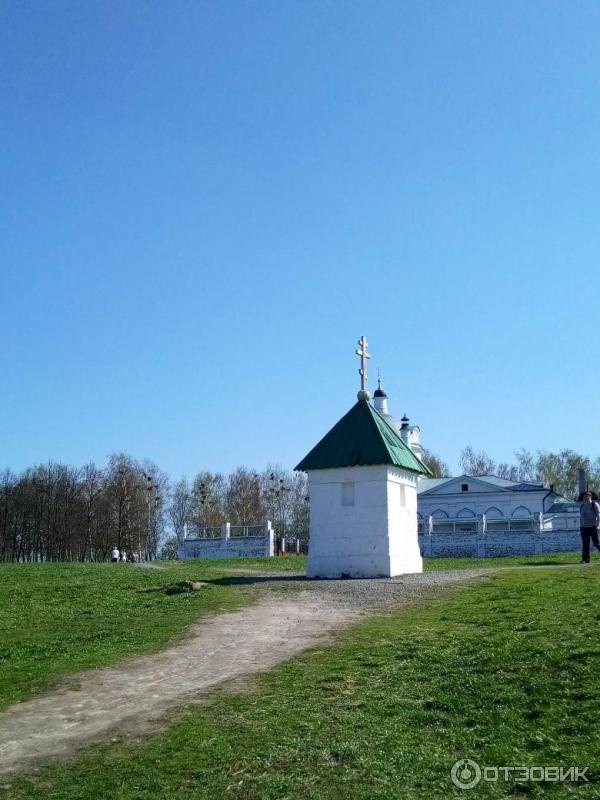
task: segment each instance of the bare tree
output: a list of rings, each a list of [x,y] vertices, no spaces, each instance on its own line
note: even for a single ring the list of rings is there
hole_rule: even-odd
[[[183,541],[186,525],[191,521],[192,509],[192,497],[189,485],[187,480],[184,476],[174,485],[171,497],[171,502],[169,506],[168,513],[172,528],[177,541],[179,542]]]
[[[97,530],[96,526],[98,522],[98,502],[103,490],[103,474],[92,462],[83,468],[81,478],[81,494],[84,506],[85,526],[83,533],[82,543],[79,560],[84,561],[92,558],[92,544],[96,538]]]
[[[145,554],[152,559],[157,558],[160,543],[164,533],[166,521],[168,517],[168,499],[170,491],[168,476],[158,468],[154,462],[147,460],[141,466],[142,474],[145,481],[146,507],[146,534]]]
[[[510,465],[504,462],[497,464],[495,473],[498,477],[517,482],[516,481],[520,480],[519,474],[519,470],[518,466],[514,465]]]
[[[255,524],[265,519],[265,513],[258,474],[244,467],[238,467],[229,477],[227,489],[227,510],[230,520],[236,524]]]
[[[495,474],[495,463],[488,454],[484,451],[475,452],[469,444],[461,453],[459,460],[460,467],[463,473],[470,476],[479,476],[491,474]]]
[[[451,477],[451,471],[447,464],[441,460],[441,458],[426,448],[423,453],[423,462],[430,470],[435,478],[440,478]]]
[[[201,471],[194,479],[191,494],[191,516],[193,524],[198,528],[207,527],[216,527],[222,525],[226,520],[227,513],[226,509],[228,492],[224,476],[219,473],[212,473],[208,471]]]
[[[514,453],[517,463],[517,470],[518,480],[526,482],[537,482],[539,478],[536,462],[536,457],[528,450],[524,448],[521,448]]]
[[[292,536],[299,539],[306,545],[308,544],[309,532],[309,504],[308,483],[306,474],[302,472],[296,472],[291,475],[290,508],[290,512],[289,529]]]

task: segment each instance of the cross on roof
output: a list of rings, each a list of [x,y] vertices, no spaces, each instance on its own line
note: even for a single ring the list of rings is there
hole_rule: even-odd
[[[360,358],[361,365],[358,371],[361,378],[361,391],[365,391],[367,383],[367,359],[371,358],[370,354],[367,351],[368,344],[367,339],[362,335],[358,341],[359,347],[355,352]]]

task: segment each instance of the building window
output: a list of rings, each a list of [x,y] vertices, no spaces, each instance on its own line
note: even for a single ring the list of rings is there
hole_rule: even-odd
[[[469,485],[467,484],[462,484],[461,487],[461,491],[464,492],[468,492],[469,490]]]
[[[402,506],[406,506],[406,492],[405,487],[404,485],[400,485],[400,505]]]
[[[346,482],[341,484],[341,504],[344,506],[355,506],[355,484],[352,482]]]

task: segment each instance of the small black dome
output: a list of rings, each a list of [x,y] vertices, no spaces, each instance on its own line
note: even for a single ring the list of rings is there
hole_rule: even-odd
[[[381,386],[381,381],[379,377],[378,380],[378,387],[375,391],[374,393],[374,397],[381,398],[387,398],[387,396]]]

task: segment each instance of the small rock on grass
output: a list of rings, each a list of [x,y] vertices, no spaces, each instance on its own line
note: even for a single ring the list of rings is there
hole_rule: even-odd
[[[205,582],[188,580],[184,580],[171,586],[166,589],[166,593],[170,595],[175,594],[197,591],[201,590],[204,586],[208,585]]]

